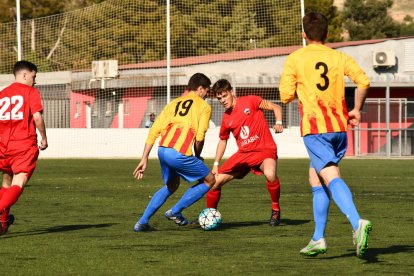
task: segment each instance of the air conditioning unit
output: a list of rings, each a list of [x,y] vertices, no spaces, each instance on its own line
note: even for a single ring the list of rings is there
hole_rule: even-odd
[[[116,60],[104,60],[100,61],[92,61],[92,78],[94,79],[111,78],[115,78],[119,75],[118,68],[118,61]]]
[[[381,67],[391,67],[396,65],[396,59],[395,52],[391,50],[385,50],[383,51],[374,51],[373,54],[373,66],[374,68]]]

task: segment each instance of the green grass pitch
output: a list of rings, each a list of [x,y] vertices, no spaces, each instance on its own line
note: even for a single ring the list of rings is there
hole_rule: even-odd
[[[244,179],[231,182],[224,187],[219,209],[223,217],[223,223],[220,231],[204,231],[199,228],[180,227],[164,218],[163,213],[176,202],[189,185],[183,181],[180,188],[160,209],[150,222],[158,231],[146,233],[136,233],[132,231],[133,226],[147,204],[151,195],[162,185],[158,160],[151,160],[144,179],[139,182],[131,176],[138,160],[67,160],[41,159],[31,181],[12,211],[17,219],[6,235],[0,237],[1,248],[0,252],[1,274],[18,275],[276,275],[317,275],[358,275],[362,274],[393,275],[408,275],[414,272],[414,160],[387,160],[345,159],[341,164],[341,173],[353,192],[354,200],[362,217],[372,220],[373,226],[365,259],[358,259],[355,255],[350,224],[335,205],[331,204],[327,233],[328,253],[314,258],[300,256],[298,251],[308,243],[313,232],[312,198],[307,179],[308,161],[303,159],[280,159],[278,171],[282,186],[281,202],[282,214],[282,225],[273,228],[267,225],[270,214],[270,201],[264,178],[250,174]],[[183,212],[190,219],[196,218],[205,205],[205,198]],[[213,160],[206,160],[210,167]]]

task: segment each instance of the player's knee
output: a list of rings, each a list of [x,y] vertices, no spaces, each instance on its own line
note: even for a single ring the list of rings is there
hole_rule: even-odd
[[[309,177],[309,184],[313,187],[323,186],[322,185],[322,184],[319,178],[317,177]]]
[[[277,179],[276,171],[271,169],[269,170],[264,170],[263,172],[265,176],[268,181],[273,182]]]
[[[215,186],[216,182],[215,176],[211,173],[208,173],[210,174],[206,176],[204,180],[204,183],[211,188]]]

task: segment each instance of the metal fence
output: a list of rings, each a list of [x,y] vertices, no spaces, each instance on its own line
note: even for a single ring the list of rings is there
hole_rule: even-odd
[[[389,106],[389,116],[387,119],[386,104],[386,99],[368,99],[365,105],[363,116],[359,127],[355,129],[355,156],[376,156],[395,157],[414,156],[414,101],[410,101],[406,98],[390,99]]]

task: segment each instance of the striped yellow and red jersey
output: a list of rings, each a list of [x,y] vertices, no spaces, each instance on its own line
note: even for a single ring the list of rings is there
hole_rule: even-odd
[[[299,101],[299,109],[301,116],[301,135],[335,132],[342,132],[347,130],[348,120],[348,112],[345,100],[345,83],[344,76],[348,77],[360,88],[367,88],[371,85],[368,77],[358,64],[348,55],[332,49],[322,44],[311,44],[296,51],[289,55],[285,63],[279,87],[281,101],[286,104],[294,99],[296,94]]]
[[[159,146],[173,148],[184,155],[189,156],[193,154],[193,147],[194,141],[203,141],[208,127],[211,116],[211,106],[202,98],[193,92],[189,92],[189,93],[170,102],[163,110],[150,129],[146,142],[148,144],[154,144],[158,136],[161,135]]]

